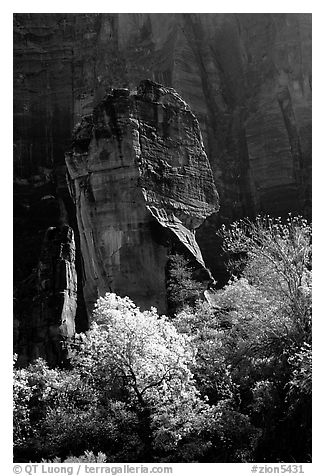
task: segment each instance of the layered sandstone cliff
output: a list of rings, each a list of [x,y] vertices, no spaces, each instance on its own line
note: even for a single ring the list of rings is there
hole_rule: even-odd
[[[71,191],[76,207],[84,268],[84,295],[89,312],[99,296],[110,290],[122,296],[127,295],[144,308],[154,305],[162,312],[166,312],[166,267],[170,251],[175,241],[185,250],[199,268],[205,271],[205,279],[211,279],[205,267],[201,252],[195,238],[195,231],[207,217],[219,209],[218,197],[209,163],[205,153],[198,123],[188,106],[173,89],[163,87],[150,81],[143,81],[134,94],[126,89],[114,90],[99,103],[91,116],[86,116],[74,132],[73,151],[66,156]]]
[[[14,270],[17,281],[26,276],[37,263],[39,252],[40,232],[38,209],[42,207],[41,198],[47,194],[62,198],[71,223],[75,219],[65,186],[65,171],[64,152],[68,149],[73,128],[104,97],[106,89],[122,87],[135,88],[145,77],[176,89],[191,108],[199,121],[205,147],[220,196],[221,208],[217,220],[209,218],[198,236],[205,257],[216,276],[219,271],[214,231],[220,223],[260,212],[283,215],[289,211],[310,216],[311,208],[311,14],[135,14],[14,14],[14,165],[17,235],[29,228],[30,253],[19,253],[20,242],[15,249],[17,258]],[[41,231],[53,225],[45,214]],[[30,216],[26,221],[26,206]],[[39,193],[41,185],[46,191]]]
[[[89,113],[108,87],[135,87],[145,77],[176,89],[190,106],[199,121],[205,145],[221,199],[220,218],[232,220],[237,217],[262,211],[278,214],[290,212],[310,213],[311,179],[311,14],[164,14],[135,13],[131,14],[16,14],[14,22],[15,140],[15,172],[24,176],[38,173],[39,167],[51,167],[64,163],[64,154],[74,125],[85,114]]]
[[[37,294],[36,290],[24,292],[39,263],[43,237],[48,228],[69,224],[75,231],[77,288],[76,330],[87,329],[87,315],[84,304],[84,294],[88,287],[83,288],[88,270],[102,256],[96,248],[90,253],[85,248],[85,237],[79,234],[76,208],[71,198],[66,181],[65,151],[69,149],[73,128],[103,100],[110,89],[123,87],[133,90],[145,77],[176,89],[192,110],[199,122],[205,148],[220,197],[221,208],[217,215],[211,214],[197,230],[196,237],[205,261],[216,279],[223,283],[224,271],[219,255],[215,232],[220,223],[261,211],[284,216],[288,211],[310,216],[311,206],[311,14],[97,14],[14,14],[14,284],[17,295],[25,296],[20,302],[30,303]],[[162,200],[171,182],[158,180],[171,169],[162,162],[157,169],[148,150],[155,151],[156,137],[145,126],[143,148],[148,166],[138,166],[139,179],[145,179],[152,185],[140,188],[143,198],[157,238],[163,242],[159,252],[164,256],[167,237],[161,231],[171,229],[170,213],[165,218],[156,203]],[[197,226],[197,217],[184,216],[180,206],[181,198],[172,196],[178,211],[175,216],[190,231]],[[84,121],[79,133],[79,147],[88,155],[87,128]],[[99,263],[96,282],[104,282],[115,262],[104,267]],[[88,308],[102,288],[102,284],[86,293]],[[167,132],[170,119],[175,137],[177,118],[163,119]],[[183,195],[187,193],[187,178],[178,185]],[[27,321],[29,311],[23,312],[20,305],[16,313]],[[80,197],[87,195],[87,181],[84,177],[85,187]],[[92,185],[95,171],[87,175]],[[172,157],[173,168],[179,159]],[[83,147],[81,135],[86,135]],[[72,185],[77,188],[77,178]]]

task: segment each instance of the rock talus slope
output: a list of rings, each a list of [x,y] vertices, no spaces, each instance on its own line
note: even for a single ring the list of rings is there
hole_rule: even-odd
[[[86,116],[74,132],[73,151],[66,156],[71,192],[76,208],[84,267],[84,294],[87,306],[90,312],[97,298],[109,290],[123,296],[127,295],[144,308],[154,305],[162,312],[166,311],[166,266],[170,249],[175,241],[186,250],[198,267],[204,270],[206,279],[212,279],[205,267],[200,249],[195,239],[195,231],[207,217],[218,210],[218,197],[209,163],[205,153],[198,123],[188,106],[173,89],[163,87],[150,81],[143,81],[134,94],[125,89],[114,90],[99,103],[91,116]]]

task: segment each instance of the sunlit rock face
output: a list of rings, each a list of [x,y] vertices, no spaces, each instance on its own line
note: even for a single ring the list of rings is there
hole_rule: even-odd
[[[78,289],[76,325],[79,330],[87,329],[87,317],[83,307],[83,268],[91,265],[82,257],[75,209],[66,184],[65,151],[69,149],[73,127],[102,100],[110,88],[127,88],[134,91],[142,79],[148,78],[175,89],[189,106],[199,122],[205,148],[220,197],[220,209],[217,215],[211,214],[197,230],[196,236],[206,263],[219,283],[225,282],[224,268],[218,252],[215,233],[221,222],[228,223],[236,218],[263,212],[279,215],[301,213],[311,216],[311,14],[153,14],[149,13],[91,14],[14,14],[14,284],[18,293],[39,262],[43,236],[48,227],[56,227],[67,222],[75,231]],[[153,187],[146,199],[148,203],[159,192]],[[156,213],[152,205],[150,213]]]
[[[14,18],[15,158],[15,174],[26,176],[39,173],[40,168],[49,168],[64,163],[64,152],[68,145],[74,124],[85,114],[89,113],[110,87],[136,87],[142,79],[148,78],[175,89],[189,105],[199,121],[204,143],[221,199],[220,218],[228,220],[262,211],[281,215],[289,211],[310,214],[311,185],[311,14],[175,14],[127,13],[123,14],[16,14]]]
[[[186,250],[199,268],[206,270],[200,249],[195,239],[195,231],[207,217],[218,210],[218,197],[209,163],[205,153],[197,120],[188,106],[173,89],[163,87],[150,81],[143,81],[134,94],[125,89],[114,90],[99,103],[91,116],[86,116],[74,132],[73,151],[66,156],[71,192],[76,208],[84,267],[84,294],[87,306],[91,310],[97,298],[110,290],[122,296],[127,295],[145,309],[154,304],[161,312],[166,311],[166,266],[170,249],[175,241]],[[209,272],[205,271],[206,279],[210,279]]]
[[[311,14],[210,14],[131,14],[118,16],[118,45],[125,61],[129,82],[136,81],[145,75],[176,89],[190,106],[198,119],[220,197],[221,207],[219,217],[228,220],[261,212],[283,215],[288,212],[310,214],[311,186]]]

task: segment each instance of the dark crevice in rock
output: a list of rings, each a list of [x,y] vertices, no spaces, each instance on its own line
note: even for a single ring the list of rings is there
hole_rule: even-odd
[[[36,269],[20,286],[17,296],[17,303],[15,317],[16,328],[14,348],[18,355],[17,366],[24,366],[34,359],[41,357],[46,359],[50,366],[65,365],[67,357],[65,342],[75,334],[75,316],[77,304],[77,277],[75,269],[75,247],[73,230],[67,225],[59,227],[51,227],[45,232],[40,258]]]
[[[77,278],[77,304],[75,316],[75,324],[76,332],[78,333],[86,331],[89,327],[89,322],[85,302],[83,291],[83,285],[85,278],[83,258],[81,251],[79,230],[78,228],[76,216],[76,210],[75,205],[69,192],[67,184],[62,191],[61,192],[62,199],[66,208],[68,216],[68,222],[73,230],[76,250],[75,257],[75,267]],[[69,182],[68,176],[66,176],[67,183]]]

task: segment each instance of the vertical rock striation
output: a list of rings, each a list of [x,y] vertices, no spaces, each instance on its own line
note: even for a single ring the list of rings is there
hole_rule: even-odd
[[[288,212],[310,214],[311,202],[311,14],[197,14],[157,14],[145,13],[115,14],[41,14],[15,14],[14,19],[14,57],[15,173],[23,176],[38,173],[38,169],[64,163],[64,152],[69,142],[73,125],[85,114],[89,113],[110,87],[133,87],[146,77],[176,89],[190,106],[199,121],[203,138],[221,200],[220,216],[224,221],[259,212],[284,214]]]
[[[24,365],[39,357],[45,358],[51,366],[59,365],[63,363],[66,357],[65,352],[65,341],[75,334],[75,318],[77,306],[77,279],[75,267],[75,247],[73,230],[66,225],[59,228],[52,227],[48,229],[45,235],[42,247],[40,259],[37,268],[21,288],[17,300],[15,338],[14,347],[19,356],[18,365]]]
[[[78,277],[76,326],[78,331],[87,329],[87,317],[84,307],[83,282],[87,291],[88,309],[97,292],[88,290],[90,267],[98,269],[94,282],[107,283],[111,272],[96,262],[102,255],[98,248],[93,258],[84,246],[92,243],[89,237],[79,236],[75,205],[71,199],[65,179],[66,169],[64,154],[68,150],[74,125],[100,103],[109,89],[123,87],[134,89],[145,77],[176,89],[198,119],[204,143],[220,198],[221,208],[217,215],[211,214],[197,230],[196,237],[206,263],[221,284],[226,277],[218,251],[215,232],[219,225],[247,215],[252,216],[259,212],[284,216],[288,211],[311,216],[311,14],[197,14],[114,13],[96,14],[37,13],[14,15],[14,286],[26,309],[32,305],[32,299],[38,295],[37,286],[26,295],[26,283],[36,278],[32,270],[38,266],[43,237],[47,227],[59,227],[67,223],[74,229],[76,248],[76,270]],[[152,217],[150,236],[154,235],[163,246],[154,249],[164,256],[166,240],[178,233],[181,238],[173,241],[185,243],[185,235],[190,241],[186,249],[191,248],[200,260],[190,235],[178,226],[173,233],[168,208],[156,206],[168,189],[169,173],[178,160],[174,154],[171,168],[161,163],[158,169],[151,165],[150,151],[160,147],[149,126],[143,126],[142,153],[146,152],[146,165],[139,164],[137,181],[146,180],[151,183],[150,187],[140,187],[147,213]],[[156,118],[154,111],[142,120],[143,124],[163,123],[167,133],[176,134],[177,120],[172,113],[173,107],[166,108],[155,106],[159,114],[171,114],[169,119]],[[173,197],[178,212],[172,214],[189,230],[196,226],[196,219],[182,210],[180,196]],[[91,171],[79,182],[84,194],[91,203],[95,171]],[[23,316],[22,335],[26,334],[28,315],[19,304],[18,318]],[[88,154],[87,129],[83,121],[84,146],[80,141],[78,147]],[[120,127],[114,125],[115,106],[109,114],[113,137]],[[120,199],[120,184],[116,178],[117,193],[111,193],[110,199]],[[179,190],[186,194],[187,180],[180,179]],[[115,96],[117,103],[141,102]],[[162,284],[164,275],[153,273]],[[117,234],[113,249],[120,247]],[[86,229],[96,228],[90,219]],[[115,204],[115,211],[123,215],[119,205]],[[120,164],[113,173],[119,174]],[[92,132],[95,124],[88,124]]]
[[[195,239],[195,231],[207,217],[218,210],[218,196],[209,164],[204,149],[198,123],[188,106],[173,89],[163,87],[150,81],[142,81],[136,93],[131,93],[126,89],[114,90],[99,103],[91,116],[86,116],[74,132],[73,151],[66,156],[71,191],[76,207],[84,267],[84,292],[87,308],[91,310],[97,297],[110,290],[122,296],[128,295],[139,305],[147,308],[154,304],[161,312],[166,311],[166,281],[165,270],[172,242],[178,242],[205,273],[205,279],[212,280],[205,267],[200,249]]]
[[[215,232],[220,223],[261,212],[284,216],[288,211],[311,216],[311,14],[219,14],[136,13],[110,14],[14,14],[14,173],[16,181],[27,181],[29,186],[17,186],[16,200],[30,204],[34,199],[32,179],[51,173],[53,188],[58,183],[64,183],[65,168],[64,151],[68,149],[73,126],[104,97],[106,89],[121,87],[133,88],[145,77],[176,89],[190,107],[199,121],[203,139],[220,197],[221,208],[217,218],[208,219],[197,237],[205,257],[216,277],[218,272]],[[18,251],[20,271],[17,276],[18,260],[15,260],[15,280],[20,281],[22,268],[29,268],[33,256],[33,265],[37,265],[37,255],[28,257]],[[72,207],[66,202],[70,225],[74,220]],[[24,217],[18,206],[15,218],[20,223]],[[37,237],[37,219],[27,226],[35,228]],[[52,195],[67,194],[62,188]]]

